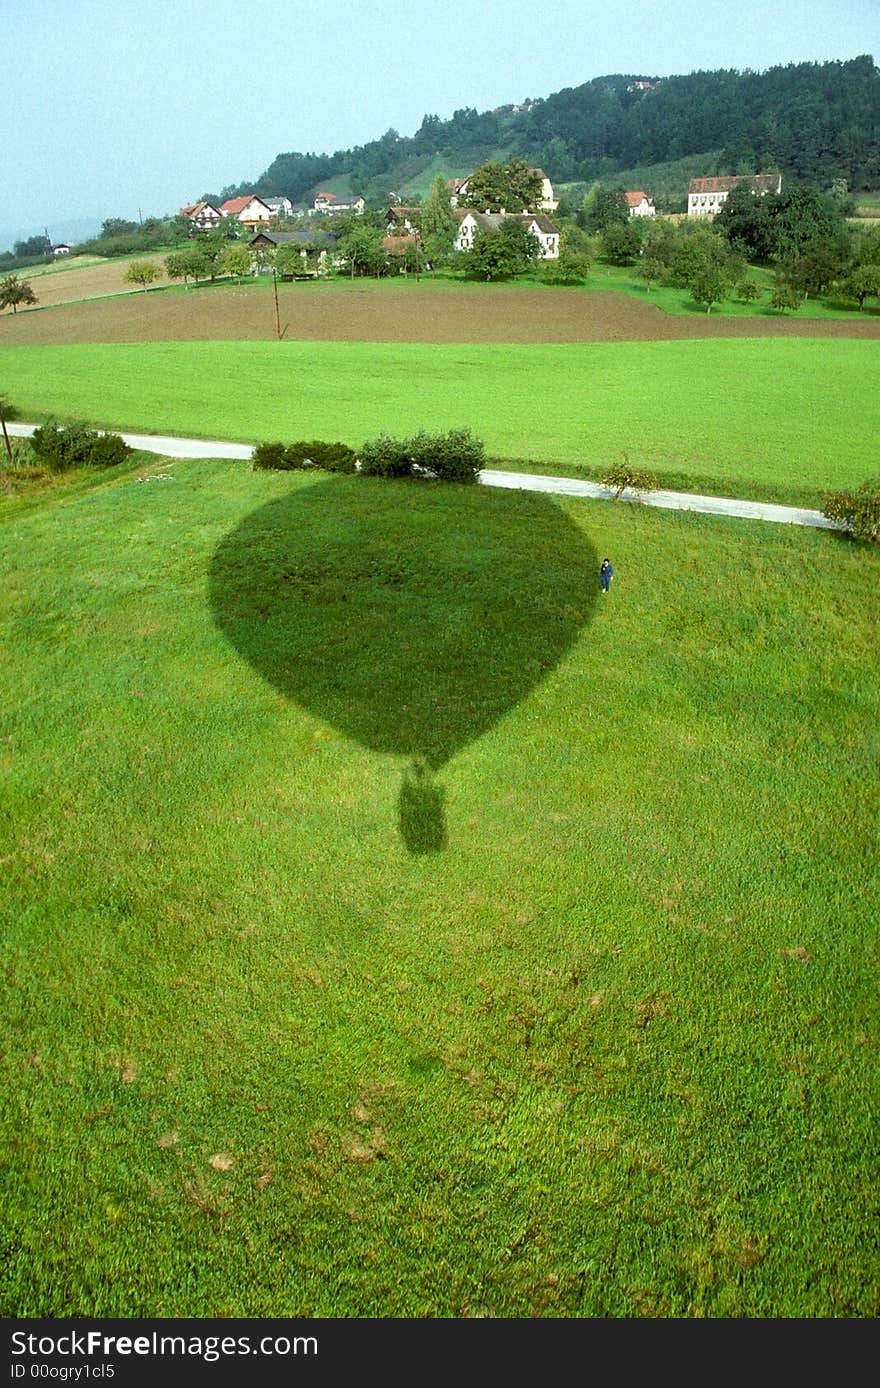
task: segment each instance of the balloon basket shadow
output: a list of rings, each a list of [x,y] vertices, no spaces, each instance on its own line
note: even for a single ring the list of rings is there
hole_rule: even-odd
[[[415,761],[406,769],[398,801],[398,826],[401,837],[409,853],[419,855],[443,851],[447,845],[447,838],[444,806],[445,790],[434,781],[430,768],[423,762]]]

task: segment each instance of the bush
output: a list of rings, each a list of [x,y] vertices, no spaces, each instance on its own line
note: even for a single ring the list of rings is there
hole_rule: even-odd
[[[30,441],[33,451],[51,471],[58,472],[79,466],[97,466],[104,467],[118,465],[130,454],[131,449],[118,434],[99,432],[78,421],[65,427],[50,422],[35,429]]]
[[[855,538],[867,540],[874,543],[880,542],[880,477],[865,482],[853,492],[845,490],[823,494],[822,513],[826,518],[838,524]]]
[[[291,466],[286,460],[286,449],[284,444],[280,442],[265,442],[255,445],[252,454],[252,469],[257,470],[283,470]]]
[[[91,445],[88,461],[89,465],[95,467],[107,467],[116,466],[124,462],[133,451],[120,435],[112,433],[102,433],[97,435]]]
[[[318,440],[296,442],[285,447],[286,467],[297,468],[314,466],[330,472],[353,473],[356,469],[356,456],[354,450],[342,442],[326,442]]]
[[[615,499],[619,499],[625,489],[638,493],[648,492],[657,490],[658,484],[656,476],[647,470],[634,468],[625,455],[624,462],[609,467],[602,479],[602,484],[614,491]]]
[[[486,461],[484,444],[481,440],[474,438],[468,428],[452,429],[445,434],[430,435],[422,431],[406,443],[415,468],[440,480],[475,483]]]
[[[408,440],[399,440],[383,434],[373,440],[369,440],[364,443],[359,454],[361,472],[366,475],[396,478],[412,476],[412,459]]]

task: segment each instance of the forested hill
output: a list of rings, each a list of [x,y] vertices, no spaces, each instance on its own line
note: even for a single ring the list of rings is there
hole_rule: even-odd
[[[235,190],[285,194],[296,202],[330,179],[369,198],[420,190],[436,172],[464,175],[488,158],[504,162],[515,154],[542,168],[556,184],[612,178],[616,171],[707,155],[706,172],[777,171],[803,182],[827,188],[835,178],[845,180],[851,191],[880,187],[880,72],[869,54],[845,61],[789,64],[759,71],[716,70],[663,78],[643,74],[606,76],[539,98],[485,112],[463,107],[447,120],[427,114],[415,135],[406,137],[393,130],[365,145],[331,154],[280,153],[259,179],[235,186]]]

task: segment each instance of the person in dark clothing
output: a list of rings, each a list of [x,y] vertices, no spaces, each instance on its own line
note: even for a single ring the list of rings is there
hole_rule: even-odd
[[[614,574],[614,570],[608,558],[604,558],[601,565],[600,572],[600,580],[603,593],[608,593]]]

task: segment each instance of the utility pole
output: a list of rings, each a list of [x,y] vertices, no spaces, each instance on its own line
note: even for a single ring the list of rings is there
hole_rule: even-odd
[[[5,446],[10,462],[12,458],[12,453],[11,446],[6,426],[5,414],[2,399],[0,399],[0,425],[2,425],[2,430]]]
[[[278,340],[281,340],[280,318],[277,285],[277,273],[273,264],[272,275],[273,273],[273,284],[275,308],[276,332]]]

